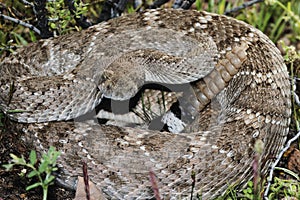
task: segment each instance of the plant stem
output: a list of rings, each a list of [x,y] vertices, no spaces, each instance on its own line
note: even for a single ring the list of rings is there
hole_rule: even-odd
[[[47,200],[48,186],[49,185],[45,185],[44,187],[43,185],[43,200]]]

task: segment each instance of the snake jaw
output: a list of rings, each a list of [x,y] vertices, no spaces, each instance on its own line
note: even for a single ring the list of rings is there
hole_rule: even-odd
[[[142,86],[144,82],[144,72],[142,68],[139,63],[135,60],[130,58],[124,55],[116,59],[109,65],[104,69],[103,73],[100,78],[99,82],[98,87],[103,93],[104,97],[116,100],[122,101],[127,100],[133,97],[138,91]]]
[[[114,75],[117,74],[112,71],[105,71],[103,78],[100,82],[99,87],[98,85],[99,90],[103,92],[103,96],[110,99],[117,100],[121,101],[130,99],[131,98],[138,92],[139,88],[139,86],[133,81],[129,78],[124,78],[126,79],[120,78],[116,78],[119,77]],[[126,87],[126,90],[124,90],[124,87]]]

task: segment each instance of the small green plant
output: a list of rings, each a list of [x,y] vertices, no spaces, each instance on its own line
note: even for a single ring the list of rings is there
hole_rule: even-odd
[[[51,173],[55,171],[57,171],[56,163],[57,159],[60,155],[60,152],[55,150],[55,148],[51,146],[48,151],[47,153],[43,154],[39,164],[38,169],[36,166],[38,162],[37,156],[35,151],[33,149],[30,153],[29,159],[29,163],[25,160],[23,155],[19,157],[13,154],[10,154],[10,155],[12,159],[10,164],[6,164],[2,166],[6,168],[6,170],[10,170],[11,169],[16,165],[20,165],[31,169],[31,172],[27,174],[27,178],[37,177],[39,181],[27,187],[26,190],[28,190],[41,186],[43,190],[43,200],[47,199],[48,190],[48,186],[52,184],[55,178]],[[22,174],[24,173],[22,170]]]
[[[195,4],[198,11],[199,10],[205,10],[209,12],[212,12],[220,14],[224,14],[225,10],[228,10],[232,8],[233,7],[237,6],[239,2],[237,1],[234,2],[236,3],[229,2],[225,0],[221,0],[217,2],[219,3],[215,3],[215,0],[208,0],[206,4],[206,1],[198,0],[196,0]]]
[[[295,47],[293,46],[287,46],[283,41],[279,41],[279,43],[283,49],[285,53],[284,59],[286,63],[290,65],[290,71],[289,69],[292,78],[295,77],[299,78],[299,69],[300,66],[294,66],[295,61],[300,60],[300,52],[297,52]],[[299,132],[300,128],[299,122],[300,120],[300,109],[298,105],[293,101],[292,100],[293,106],[293,115],[295,122],[296,128]],[[294,92],[292,92],[292,99],[296,99],[295,96]],[[295,84],[296,83],[292,82],[292,88],[295,88]],[[296,73],[296,74],[293,73],[297,72]]]
[[[74,17],[79,19],[80,15],[82,15],[86,14],[88,10],[87,5],[88,4],[84,4],[79,0],[75,0],[74,5],[76,8],[76,13],[72,14],[71,13],[70,9],[65,5],[65,1],[63,0],[50,0],[52,1],[47,1],[46,7],[48,11],[49,15],[49,24],[50,28],[56,32],[56,34],[61,35],[71,31],[70,30],[76,29],[79,30],[79,28],[75,26],[76,23]]]
[[[285,197],[296,197],[296,199],[300,199],[300,193],[299,176],[295,173],[287,169],[283,168],[276,167],[277,170],[280,170],[294,178],[294,179],[285,180],[277,177],[274,177],[274,181],[271,185],[270,190],[268,197],[268,199],[281,199]],[[253,181],[249,181],[246,188],[242,190],[242,195],[243,199],[255,200],[256,199],[262,199],[262,197],[257,195],[254,189],[255,187],[255,183],[254,185]]]
[[[249,181],[247,184],[247,188],[243,189],[242,193],[243,193],[244,198],[248,199],[252,199],[250,200],[254,199],[254,189],[253,191],[254,185],[252,181]]]
[[[296,199],[300,199],[300,189],[299,180],[285,180],[275,177],[274,179],[274,183],[272,184],[270,189],[270,193],[268,197],[270,199],[280,199],[283,197],[295,197]]]

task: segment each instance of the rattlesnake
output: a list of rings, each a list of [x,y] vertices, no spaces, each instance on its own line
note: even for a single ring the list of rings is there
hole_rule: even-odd
[[[40,41],[19,49],[13,54],[3,59],[0,66],[0,105],[2,109],[24,133],[24,140],[33,143],[39,152],[43,151],[50,145],[56,146],[62,153],[58,164],[66,175],[76,176],[81,174],[82,159],[87,162],[90,178],[108,199],[153,199],[153,192],[149,178],[150,169],[155,173],[160,194],[165,199],[185,199],[190,197],[193,181],[191,174],[195,174],[194,198],[200,193],[204,199],[219,196],[230,185],[243,183],[251,178],[253,173],[251,168],[254,154],[253,145],[260,138],[264,144],[264,149],[261,157],[262,173],[265,174],[273,160],[282,148],[288,134],[291,110],[290,95],[290,84],[287,70],[279,51],[275,46],[263,33],[247,24],[229,17],[204,12],[164,9],[157,9],[120,17],[94,26],[80,32]],[[130,98],[136,94],[141,86],[153,82],[162,84],[168,87],[174,85],[190,84],[189,90],[195,95],[187,96],[189,104],[193,106],[188,111],[198,111],[183,133],[162,132],[135,127],[123,127],[102,125],[93,120],[66,120],[73,119],[91,111],[105,98],[110,98],[120,101]],[[12,113],[8,111],[17,109],[23,112]]]

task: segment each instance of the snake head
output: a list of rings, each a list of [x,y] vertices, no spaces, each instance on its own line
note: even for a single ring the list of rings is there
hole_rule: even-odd
[[[127,65],[133,63],[121,62],[114,62],[107,67],[103,72],[100,78],[99,82],[98,87],[103,96],[115,100],[127,100],[133,97],[138,91],[143,84],[144,81],[144,77],[142,73],[134,67],[132,67]]]

